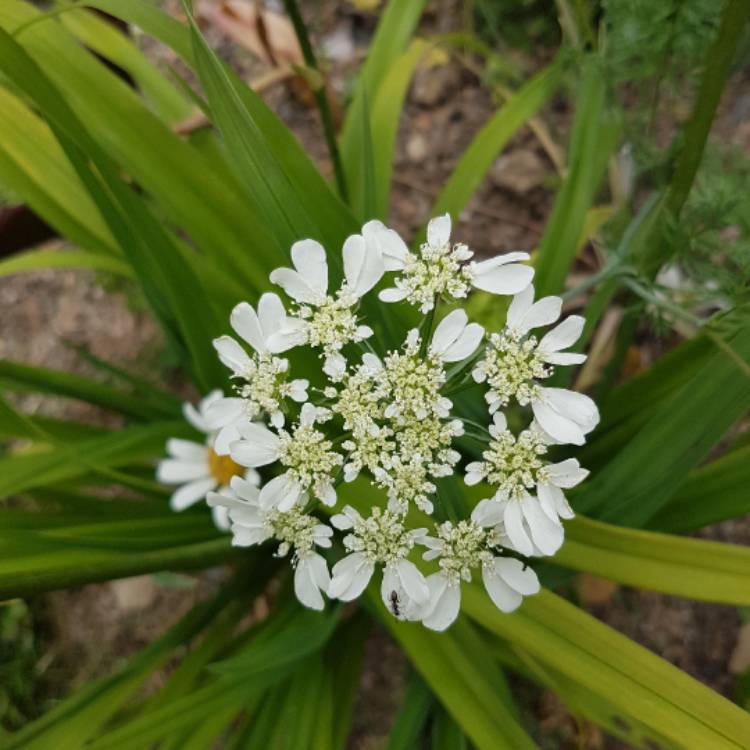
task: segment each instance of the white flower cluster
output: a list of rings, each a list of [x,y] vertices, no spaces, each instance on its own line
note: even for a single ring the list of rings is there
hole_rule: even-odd
[[[451,222],[447,214],[429,222],[426,243],[412,253],[395,231],[374,220],[343,244],[343,280],[336,291],[329,290],[329,271],[324,247],[311,239],[295,243],[290,252],[294,268],[278,268],[269,276],[292,300],[289,310],[275,293],[262,294],[256,309],[243,302],[232,311],[230,323],[240,340],[225,335],[213,341],[220,359],[232,372],[235,394],[227,398],[212,392],[198,408],[185,407],[188,420],[207,435],[205,445],[172,439],[167,446],[171,457],[161,462],[157,475],[163,482],[180,484],[171,501],[177,511],[206,496],[219,526],[231,530],[234,545],[247,546],[275,540],[279,557],[292,553],[296,595],[305,606],[321,610],[325,598],[353,601],[365,590],[377,569],[382,569],[381,599],[394,616],[443,631],[460,611],[460,584],[479,571],[488,594],[498,608],[509,613],[540,586],[527,558],[554,554],[564,540],[562,520],[574,516],[562,490],[578,485],[588,474],[572,457],[554,464],[546,459],[552,446],[583,443],[598,421],[597,407],[586,395],[542,385],[557,365],[580,364],[586,356],[565,351],[581,336],[584,320],[571,315],[539,339],[532,332],[559,320],[562,303],[556,296],[535,300],[527,253],[511,253],[476,263],[466,245],[450,243]],[[380,347],[375,331],[360,319],[360,301],[388,273],[396,274],[378,296],[383,302],[407,302],[425,315],[396,348]],[[482,446],[465,466],[465,483],[487,488],[489,495],[475,506],[469,518],[451,521],[439,495],[440,479],[454,475],[463,457],[455,443],[464,435],[461,445]],[[466,297],[472,288],[513,296],[503,330],[488,334],[459,307],[439,316],[438,310]],[[371,507],[346,505],[325,520],[338,501],[336,488],[363,475],[383,494]],[[323,360],[318,385],[290,377],[291,364],[283,354],[297,347],[310,347]],[[484,387],[489,428],[462,417],[449,394]],[[510,407],[529,407],[533,416],[525,430],[511,431],[505,411]],[[340,544],[332,545],[335,531],[341,532]]]

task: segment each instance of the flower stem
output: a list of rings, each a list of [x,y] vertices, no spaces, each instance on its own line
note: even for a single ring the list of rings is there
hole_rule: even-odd
[[[344,200],[348,201],[348,194],[344,172],[337,143],[332,114],[326,91],[323,74],[318,65],[307,31],[306,27],[299,10],[296,0],[284,0],[284,6],[292,22],[306,65],[320,75],[322,83],[318,86],[311,86],[320,115],[326,142],[333,166],[336,183],[339,193]]]

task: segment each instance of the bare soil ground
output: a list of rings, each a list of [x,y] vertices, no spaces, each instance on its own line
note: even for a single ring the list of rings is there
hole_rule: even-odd
[[[149,376],[171,378],[168,363],[161,357],[161,337],[147,313],[135,310],[126,293],[106,290],[90,272],[47,271],[0,279],[0,357],[72,371],[92,372],[64,342],[73,341],[101,357]],[[190,588],[163,587],[148,576],[37,597],[32,604],[41,651],[39,697],[45,701],[68,693],[91,677],[104,674],[169,626],[212,584],[209,578]],[[428,217],[431,204],[466,145],[495,109],[495,102],[473,72],[454,61],[421,71],[410,92],[402,120],[394,178],[391,221],[408,236]],[[734,679],[727,666],[738,635],[739,617],[736,609],[614,587],[589,579],[579,591],[595,615],[724,694],[731,695]],[[513,139],[457,222],[457,235],[480,253],[535,248],[552,205],[556,168],[536,136],[526,127]],[[368,750],[383,747],[402,689],[403,656],[385,634],[376,630],[368,647],[350,748]],[[313,23],[320,41],[344,55],[332,62],[331,77],[336,87],[343,88],[354,62],[361,59],[373,22],[344,3],[324,3]],[[321,164],[327,162],[316,113],[281,84],[264,95]],[[528,692],[530,706],[555,740],[548,747],[605,747],[603,738],[593,729],[582,739],[566,711],[550,695]],[[79,403],[27,395],[21,402],[25,410],[97,423],[111,422],[111,417]],[[725,106],[716,130],[748,147],[750,137],[750,107]],[[207,29],[212,42],[235,63],[249,81],[265,68],[214,29]],[[564,144],[571,114],[566,99],[558,98],[542,113],[556,143]],[[709,537],[745,544],[750,543],[750,523],[735,521],[703,533]],[[446,21],[432,15],[426,22],[430,28],[440,28]],[[540,64],[545,56],[543,50],[535,61],[523,61],[528,70]],[[167,54],[160,47],[147,47],[155,60]]]

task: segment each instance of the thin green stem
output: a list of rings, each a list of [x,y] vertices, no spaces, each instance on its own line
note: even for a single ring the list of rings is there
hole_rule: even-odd
[[[306,65],[320,76],[321,84],[312,86],[316,102],[321,118],[324,135],[334,171],[335,178],[338,190],[343,200],[348,201],[348,192],[342,163],[338,147],[331,108],[327,97],[324,76],[319,66],[310,41],[305,24],[300,13],[296,0],[284,0],[284,6],[292,22]]]

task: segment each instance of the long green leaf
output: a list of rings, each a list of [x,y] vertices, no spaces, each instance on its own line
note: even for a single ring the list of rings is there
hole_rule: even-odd
[[[6,360],[0,360],[0,380],[9,391],[15,388],[22,390],[32,389],[38,392],[78,399],[104,408],[113,410],[129,417],[143,421],[159,418],[174,418],[180,415],[179,407],[172,401],[158,402],[134,395],[92,379],[78,375],[48,368],[32,366]]]
[[[459,723],[479,750],[498,750],[505,748],[518,750],[537,747],[520,725],[501,697],[493,690],[486,663],[473,661],[451,631],[439,634],[428,631],[418,624],[401,623],[386,612],[377,595],[369,595],[384,623],[402,647],[412,663],[444,706]]]
[[[65,251],[38,249],[15,255],[0,262],[0,277],[49,268],[75,268],[107,272],[132,279],[134,274],[131,268],[125,263],[117,258],[84,251],[69,250]]]
[[[730,452],[709,464],[691,473],[669,501],[649,522],[649,528],[672,532],[688,532],[711,524],[746,515],[750,512],[750,446],[744,446]]]
[[[196,67],[208,97],[209,104],[218,127],[232,156],[232,166],[236,169],[238,177],[261,210],[263,217],[273,234],[273,240],[281,255],[298,239],[309,237],[325,240],[326,234],[318,224],[319,218],[311,216],[305,202],[305,196],[300,194],[286,173],[274,158],[267,140],[253,115],[252,110],[245,106],[238,84],[234,82],[193,23],[191,29]]]
[[[538,297],[559,293],[575,258],[585,219],[605,170],[608,158],[619,134],[619,124],[606,106],[606,84],[599,58],[592,56],[585,60],[577,100],[579,104],[572,130],[569,160],[569,172],[558,194],[538,250],[535,265],[537,270],[534,281]]]
[[[0,86],[0,183],[19,196],[50,224],[80,247],[107,256],[117,254],[116,243],[93,203],[45,122],[10,91]]]
[[[750,740],[750,715],[676,668],[547,590],[526,599],[518,611],[510,615],[500,613],[477,586],[464,587],[463,605],[468,614],[485,628],[526,650],[541,662],[601,695],[620,711],[625,721],[630,714],[681,748],[710,748],[717,750],[746,748]]]
[[[362,118],[366,116],[363,107],[365,99],[373,102],[378,95],[380,86],[396,60],[405,50],[417,26],[426,0],[415,0],[408,2],[397,0],[391,0],[381,15],[374,37],[370,44],[366,61],[359,73],[352,101],[348,108],[341,136],[341,151],[345,169],[349,169],[352,164],[362,157]]]
[[[566,541],[555,557],[555,562],[576,570],[590,572],[631,586],[700,600],[739,605],[750,605],[750,549],[735,545],[685,538],[652,532],[624,528],[598,522],[580,516],[566,524]]]
[[[734,358],[719,349],[690,381],[657,408],[643,428],[624,446],[607,467],[586,484],[574,503],[577,510],[626,525],[642,526],[665,504],[683,482],[688,472],[704,459],[729,428],[750,407],[750,379]],[[728,342],[736,356],[750,363],[750,328],[744,328]]]

